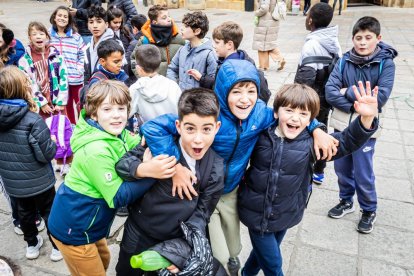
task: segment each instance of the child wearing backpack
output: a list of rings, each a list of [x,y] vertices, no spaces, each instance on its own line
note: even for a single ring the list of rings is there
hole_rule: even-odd
[[[280,245],[287,230],[296,225],[302,220],[304,212],[308,199],[309,187],[312,177],[312,165],[315,161],[312,144],[314,140],[305,128],[318,113],[319,109],[319,98],[316,92],[308,86],[301,84],[284,85],[276,95],[273,105],[274,115],[278,123],[262,132],[257,142],[250,158],[250,166],[245,175],[239,189],[238,200],[238,211],[241,222],[248,227],[250,238],[253,248],[242,271],[241,276],[256,276],[261,269],[265,275],[283,275]],[[377,113],[377,98],[378,90],[374,88],[373,95],[368,82],[365,90],[361,82],[358,91],[354,84],[353,89],[356,99],[354,106],[360,116],[342,132],[332,134],[339,142],[338,153],[333,157],[336,159],[351,153],[361,147],[378,128],[378,121],[375,117]]]
[[[19,68],[28,74],[33,84],[32,93],[35,101],[40,108],[39,113],[44,120],[54,114],[61,112],[65,113],[65,109],[68,99],[68,81],[67,68],[63,57],[55,47],[49,44],[50,36],[46,28],[42,23],[36,22],[31,22],[28,27],[28,34],[30,43],[24,55],[19,61]]]
[[[52,14],[49,20],[52,26],[50,30],[50,44],[59,50],[65,61],[67,67],[68,87],[68,100],[66,108],[66,113],[71,123],[76,125],[77,118],[75,114],[75,107],[79,101],[79,94],[84,82],[84,50],[85,46],[82,37],[78,34],[76,29],[74,26],[73,18],[70,14],[69,8],[65,6],[59,6]]]
[[[35,221],[38,211],[43,218],[47,227],[49,215],[55,195],[55,190],[54,186],[56,181],[51,162],[55,155],[56,145],[52,140],[48,127],[37,112],[38,108],[32,97],[27,76],[15,66],[9,66],[0,70],[0,115],[2,119],[0,123],[0,159],[9,161],[0,162],[0,174],[3,180],[4,187],[8,195],[12,196],[17,203],[21,229],[24,235],[24,239],[27,243],[26,254],[26,259],[36,259],[39,255],[44,240],[38,233]],[[53,248],[50,257],[52,261],[58,261],[63,258],[52,241]]]
[[[358,115],[358,111],[354,108],[353,103],[355,97],[352,91],[352,86],[361,81],[370,81],[373,86],[378,86],[378,103],[379,121],[382,122],[382,117],[385,110],[385,105],[392,91],[395,77],[395,65],[393,60],[398,54],[394,48],[381,41],[381,29],[379,21],[373,17],[367,16],[359,19],[355,24],[352,31],[352,39],[354,47],[343,56],[338,62],[330,76],[325,88],[326,100],[333,108],[329,125],[337,131],[343,130]],[[380,134],[380,129],[372,137],[362,148],[348,156],[335,160],[334,164],[335,172],[338,176],[339,194],[340,202],[327,213],[329,217],[338,219],[349,213],[354,212],[353,196],[356,192],[362,215],[357,227],[357,231],[368,234],[373,231],[373,226],[376,220],[377,200],[375,185],[375,177],[373,165],[373,158],[376,140]]]
[[[338,39],[338,26],[328,27],[333,17],[333,10],[331,6],[325,3],[316,3],[307,14],[306,21],[306,27],[311,33],[306,36],[305,43],[302,49],[300,58],[294,81],[296,83],[305,84],[311,87],[318,93],[320,100],[320,109],[316,119],[326,125],[328,124],[328,118],[331,107],[325,100],[325,85],[338,57],[342,57],[342,53]],[[324,177],[324,170],[326,166],[326,161],[322,160],[318,160],[315,164],[313,179],[314,184],[322,184]]]
[[[184,15],[182,22],[181,32],[183,39],[187,40],[186,44],[178,50],[168,67],[167,72],[167,77],[178,83],[182,91],[192,88],[201,87],[199,82],[202,75],[206,75],[212,77],[215,75],[217,67],[216,57],[210,40],[205,38],[204,38],[209,28],[209,22],[207,17],[204,13],[197,11],[192,13],[188,13]]]

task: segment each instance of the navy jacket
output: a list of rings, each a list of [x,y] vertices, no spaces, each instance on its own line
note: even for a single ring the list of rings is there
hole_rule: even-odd
[[[329,78],[325,88],[325,96],[327,101],[330,105],[347,113],[353,112],[353,104],[356,99],[351,85],[358,85],[358,81],[362,81],[365,85],[365,81],[370,81],[372,89],[376,86],[379,86],[378,101],[379,112],[380,112],[390,96],[393,87],[395,75],[395,65],[393,60],[398,54],[396,50],[390,46],[382,42],[381,41],[378,45],[381,49],[377,55],[366,61],[366,63],[359,65],[351,58],[350,52],[347,52],[337,63]],[[344,96],[340,92],[341,88],[347,88]]]
[[[314,162],[313,145],[313,139],[306,129],[294,140],[279,138],[275,133],[275,125],[262,133],[255,147],[250,160],[250,166],[239,189],[238,200],[238,209],[240,221],[251,230],[262,233],[269,232],[276,232],[290,228],[299,223],[302,219],[308,196],[308,189],[312,179],[312,167]],[[366,130],[357,118],[345,131],[332,134],[340,143],[335,159],[347,155],[361,147],[368,140],[378,127],[378,119],[374,120],[372,129]]]

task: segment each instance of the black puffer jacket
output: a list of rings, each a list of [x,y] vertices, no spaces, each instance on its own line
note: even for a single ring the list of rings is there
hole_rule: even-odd
[[[92,35],[90,31],[88,30],[87,21],[88,23],[87,11],[92,5],[99,6],[101,6],[102,2],[101,0],[72,0],[72,8],[77,9],[76,15],[74,19],[75,19],[75,23],[78,29],[78,33],[82,36],[90,36]]]
[[[250,167],[246,173],[244,183],[240,185],[238,199],[238,209],[240,220],[251,230],[262,233],[269,232],[276,232],[290,228],[299,223],[302,219],[308,195],[308,189],[312,179],[312,166],[315,161],[312,153],[313,147],[313,139],[306,129],[293,140],[280,138],[275,133],[276,125],[263,132],[257,142],[250,161]],[[347,155],[361,147],[372,135],[378,127],[378,120],[375,118],[372,130],[366,130],[357,119],[350,124],[348,128],[343,131],[332,134],[340,143],[335,159]]]
[[[7,193],[14,197],[23,198],[37,195],[53,187],[56,181],[50,161],[54,158],[56,151],[56,144],[51,140],[49,128],[39,115],[29,110],[26,102],[22,100],[0,100],[0,174],[3,180]]]

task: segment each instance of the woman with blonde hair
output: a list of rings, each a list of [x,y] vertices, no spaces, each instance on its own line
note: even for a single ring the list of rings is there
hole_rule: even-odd
[[[255,16],[255,27],[254,31],[253,44],[252,49],[258,51],[259,63],[259,69],[263,70],[265,71],[269,69],[269,55],[272,59],[272,60],[279,63],[277,70],[279,71],[283,69],[286,63],[284,58],[281,54],[277,46],[277,40],[279,28],[279,21],[273,19],[272,14],[275,8],[277,8],[277,0],[256,0],[257,2],[258,9],[254,12]]]

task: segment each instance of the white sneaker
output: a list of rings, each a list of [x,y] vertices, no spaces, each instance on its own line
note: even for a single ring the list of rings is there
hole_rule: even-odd
[[[57,262],[63,259],[63,256],[62,256],[60,251],[57,249],[52,248],[52,253],[51,251],[50,259],[55,262]]]
[[[64,164],[66,165],[62,165],[61,172],[61,176],[65,176],[69,173],[70,167],[70,165],[68,164]]]
[[[37,235],[37,238],[38,242],[36,246],[28,246],[26,250],[26,258],[32,260],[30,259],[34,259],[38,258],[38,257],[40,253],[40,248],[42,247],[43,243],[43,238],[39,235]]]
[[[44,230],[45,228],[45,220],[44,222],[43,218],[40,217],[40,220],[36,220],[36,226],[38,230],[38,232],[40,232]]]

